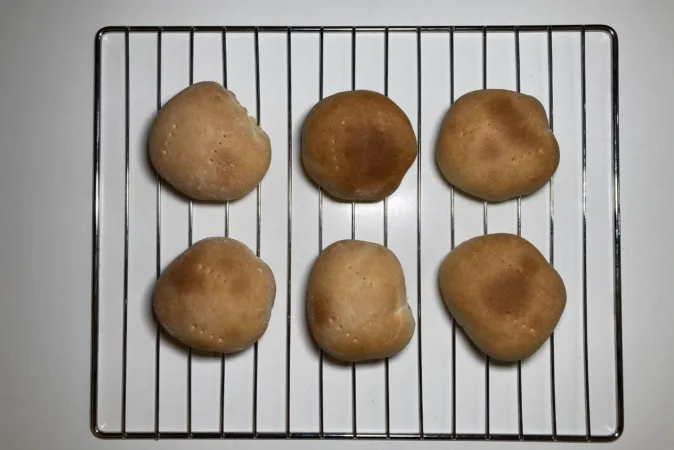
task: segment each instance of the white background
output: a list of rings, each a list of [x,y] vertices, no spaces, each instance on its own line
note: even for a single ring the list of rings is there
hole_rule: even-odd
[[[668,383],[673,366],[668,346],[673,337],[666,320],[674,312],[666,294],[671,284],[672,242],[668,235],[669,215],[667,195],[673,186],[666,173],[673,161],[665,139],[674,95],[666,82],[672,79],[674,68],[666,53],[673,32],[667,29],[672,6],[631,2],[569,2],[547,5],[537,2],[520,2],[523,13],[516,14],[513,2],[486,2],[472,6],[451,2],[392,2],[367,2],[373,6],[366,11],[360,2],[328,2],[316,8],[317,2],[202,2],[183,12],[180,2],[76,2],[4,2],[0,7],[0,283],[2,295],[0,315],[0,434],[3,448],[143,448],[157,445],[163,448],[238,446],[244,447],[311,446],[311,442],[145,442],[106,442],[94,440],[88,429],[89,395],[90,263],[93,67],[93,35],[98,28],[109,24],[142,25],[197,24],[355,25],[607,23],[616,29],[620,38],[620,102],[623,229],[623,296],[626,424],[624,436],[613,445],[619,448],[647,447],[666,448],[674,441],[666,427],[673,403]],[[407,443],[380,443],[326,442],[323,446],[401,446]],[[460,448],[499,445],[490,443],[453,444]],[[449,443],[426,443],[433,447]]]

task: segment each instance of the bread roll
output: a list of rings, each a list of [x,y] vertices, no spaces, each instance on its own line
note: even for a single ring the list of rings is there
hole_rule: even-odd
[[[534,193],[548,182],[558,167],[560,156],[558,144],[550,129],[545,110],[537,99],[527,95],[505,90],[488,89],[470,92],[461,97],[451,106],[442,123],[436,150],[436,159],[441,172],[450,184],[471,195],[491,201],[501,201],[520,196]]]
[[[379,359],[391,356],[402,350],[411,340],[415,327],[414,319],[407,301],[403,271],[398,259],[389,249],[377,244],[354,240],[344,240],[332,244],[321,253],[313,266],[308,283],[307,300],[307,313],[310,330],[317,344],[330,356],[343,361],[358,361]]]
[[[200,82],[188,87],[169,100],[158,113],[150,129],[148,148],[150,161],[162,178],[174,188],[193,199],[207,201],[227,201],[243,197],[258,185],[269,168],[271,160],[271,150],[269,138],[263,130],[257,126],[254,118],[248,116],[247,110],[239,104],[234,94],[215,82]]]
[[[405,114],[392,100],[381,94],[372,91],[361,90],[337,93],[322,100],[311,109],[304,123],[302,134],[302,162],[309,176],[335,198],[350,201],[374,201],[382,199],[395,191],[415,159],[417,152],[417,142],[411,123]]]
[[[513,234],[492,234],[474,238],[460,244],[445,258],[440,267],[439,280],[442,295],[450,313],[478,348],[492,358],[503,361],[514,361],[524,359],[536,352],[550,335],[561,317],[566,301],[565,286],[560,276],[533,245],[524,239]]]
[[[159,322],[168,333],[188,346],[205,351],[227,353],[237,352],[254,344],[263,334],[267,327],[275,297],[276,287],[273,274],[269,267],[241,242],[227,238],[209,238],[197,242],[171,262],[161,275],[156,284],[153,297],[154,311]]]

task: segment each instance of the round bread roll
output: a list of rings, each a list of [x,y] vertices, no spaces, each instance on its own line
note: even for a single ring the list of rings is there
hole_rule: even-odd
[[[560,156],[558,144],[550,128],[544,107],[534,97],[506,90],[487,89],[470,92],[461,97],[451,106],[442,123],[436,150],[436,159],[441,172],[450,184],[471,195],[490,201],[500,201],[534,193],[548,182],[558,167]]]
[[[411,340],[415,327],[415,322],[407,301],[404,276],[401,265],[394,253],[385,247],[374,243],[352,240],[334,242],[322,252],[313,266],[308,283],[307,302],[307,314],[310,330],[317,344],[331,357],[344,361],[357,361],[381,359],[394,355],[403,349]]]
[[[269,138],[256,122],[239,103],[234,94],[215,82],[199,82],[188,87],[170,99],[158,113],[150,129],[148,148],[150,160],[160,176],[176,189],[191,198],[206,201],[222,201],[233,200],[243,197],[258,185],[268,170],[271,160],[271,150]]]
[[[309,176],[335,198],[348,201],[378,201],[395,191],[415,159],[417,152],[417,142],[411,123],[403,111],[388,97],[373,91],[358,90],[338,93],[323,99],[312,108],[305,121],[302,132],[302,162]]]
[[[439,283],[444,301],[449,311],[475,345],[491,358],[503,361],[516,361],[526,358],[536,352],[550,335],[558,322],[566,304],[566,291],[561,277],[549,264],[536,247],[521,237],[510,234],[491,234],[474,238],[464,242],[451,251],[441,264],[439,275]]]
[[[159,322],[168,333],[185,344],[196,349],[211,352],[232,353],[248,348],[260,338],[267,328],[276,292],[275,278],[269,267],[242,243],[233,239],[214,237],[197,242],[172,261],[163,272],[156,284],[153,297],[154,311]]]

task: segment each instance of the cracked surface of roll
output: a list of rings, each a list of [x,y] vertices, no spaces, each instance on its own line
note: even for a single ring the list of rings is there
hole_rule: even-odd
[[[273,274],[268,266],[241,242],[228,238],[207,238],[196,243],[172,261],[162,273],[156,284],[153,295],[153,307],[158,321],[167,332],[181,342],[198,350],[225,353],[237,352],[253,345],[266,331],[275,297],[276,287]]]
[[[514,361],[524,359],[535,353],[548,338],[559,321],[566,303],[566,291],[562,278],[548,263],[544,256],[531,243],[516,235],[500,233],[476,237],[462,243],[449,253],[442,263],[439,272],[439,283],[444,301],[450,313],[478,348],[493,359],[504,361]]]
[[[307,294],[307,317],[310,330],[317,344],[331,357],[344,361],[357,361],[381,359],[398,353],[408,344],[414,334],[415,322],[407,300],[403,270],[395,254],[385,247],[374,243],[354,240],[346,240],[333,243],[322,252],[315,262],[309,278]]]
[[[237,100],[235,94],[214,82],[200,82],[187,87],[172,98],[160,109],[150,128],[148,143],[149,158],[153,166],[166,182],[190,198],[203,201],[222,201],[233,200],[243,197],[255,188],[266,174],[271,162],[271,148],[268,136]]]
[[[441,172],[450,184],[471,195],[490,201],[500,201],[534,193],[545,185],[554,174],[559,164],[560,154],[557,140],[550,129],[545,109],[537,99],[531,96],[507,90],[487,89],[467,93],[458,99],[449,109],[442,122],[436,148],[436,160]]]
[[[303,126],[301,155],[304,168],[309,176],[335,198],[348,201],[377,201],[393,193],[398,187],[417,155],[417,141],[411,123],[401,108],[386,96],[376,92],[365,90],[358,90],[338,93],[325,98],[315,105],[308,114]]]

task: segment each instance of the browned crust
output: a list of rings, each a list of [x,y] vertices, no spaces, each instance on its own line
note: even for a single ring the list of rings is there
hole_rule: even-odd
[[[150,161],[161,177],[177,190],[196,200],[213,201],[235,200],[252,191],[265,175],[271,163],[271,150],[269,138],[248,114],[245,108],[238,103],[234,94],[215,82],[199,82],[185,89],[172,98],[158,113],[150,129],[148,147]]]
[[[471,195],[491,201],[499,201],[534,193],[548,182],[558,167],[560,155],[558,143],[550,129],[545,110],[538,100],[531,96],[507,90],[487,89],[470,92],[461,97],[450,107],[442,123],[436,150],[437,163],[444,176],[452,185]]]
[[[302,132],[302,161],[307,174],[333,197],[349,201],[376,201],[388,196],[396,190],[416,157],[416,138],[411,123],[403,111],[390,98],[372,91],[359,90],[338,93],[325,98],[314,106],[305,120]]]
[[[309,327],[315,340],[324,351],[335,358],[345,361],[356,361],[380,359],[394,355],[403,349],[410,341],[414,332],[415,323],[407,301],[404,276],[401,265],[395,255],[385,247],[374,243],[352,240],[335,242],[325,249],[315,262],[309,278],[307,294],[307,315]]]
[[[540,252],[531,243],[516,235],[502,233],[476,237],[460,244],[445,258],[440,267],[439,280],[443,299],[451,314],[478,348],[495,360],[512,361],[523,359],[533,354],[548,338],[557,324],[566,305],[566,290],[560,275],[551,267]]]
[[[227,238],[209,238],[197,242],[171,262],[161,275],[156,284],[153,296],[154,311],[159,322],[168,333],[187,345],[200,350],[227,353],[239,351],[249,347],[261,337],[268,325],[276,291],[274,276],[270,268],[241,242]]]

